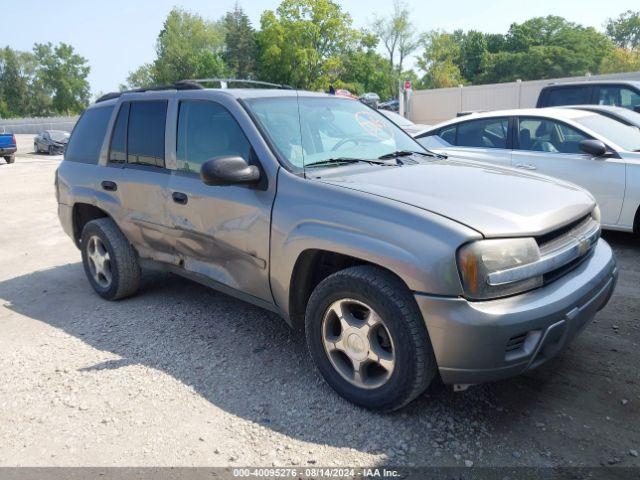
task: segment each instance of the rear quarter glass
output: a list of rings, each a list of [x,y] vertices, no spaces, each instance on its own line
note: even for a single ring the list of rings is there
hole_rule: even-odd
[[[78,121],[73,131],[69,141],[65,156],[65,161],[68,161],[91,164],[97,164],[109,121],[114,107],[110,105],[108,106],[91,108],[85,111]]]

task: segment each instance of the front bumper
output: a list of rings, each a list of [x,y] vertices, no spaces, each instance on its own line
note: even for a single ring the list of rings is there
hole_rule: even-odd
[[[17,148],[15,147],[0,147],[0,156],[7,156],[15,154],[15,153],[17,150]]]
[[[496,380],[516,375],[537,367],[560,352],[609,301],[617,279],[617,270],[614,256],[610,246],[601,238],[588,258],[570,272],[546,286],[526,293],[502,299],[474,302],[458,297],[437,297],[419,294],[415,296],[428,330],[442,379],[446,384],[473,384]]]
[[[66,144],[52,144],[50,145],[51,149],[51,153],[54,154],[64,154],[66,150]]]

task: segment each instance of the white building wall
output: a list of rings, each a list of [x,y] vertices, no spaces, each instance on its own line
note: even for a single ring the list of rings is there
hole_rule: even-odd
[[[578,81],[618,79],[633,80],[640,80],[640,72],[623,73],[552,79],[471,86],[413,91],[410,99],[409,118],[416,123],[433,124],[448,120],[454,117],[460,112],[482,110],[492,110],[535,107],[540,92],[543,87],[552,83],[561,83]]]

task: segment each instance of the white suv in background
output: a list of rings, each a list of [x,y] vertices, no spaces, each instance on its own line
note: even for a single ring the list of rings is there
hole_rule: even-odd
[[[417,140],[430,150],[462,158],[537,172],[569,181],[586,188],[593,194],[600,207],[603,227],[608,229],[640,232],[640,130],[597,113],[564,108],[545,108],[496,111],[474,114],[444,122],[417,136]]]

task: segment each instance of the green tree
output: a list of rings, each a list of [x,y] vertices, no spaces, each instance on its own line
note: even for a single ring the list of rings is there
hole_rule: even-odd
[[[233,10],[227,13],[223,18],[222,23],[225,31],[223,59],[234,77],[244,79],[244,78],[251,79],[255,77],[257,68],[256,62],[257,54],[257,50],[256,33],[252,26],[248,17],[239,5],[236,3]]]
[[[632,50],[618,47],[609,55],[602,62],[600,73],[610,73],[631,72],[640,70],[640,50],[636,49]]]
[[[391,74],[389,77],[391,90],[397,95],[397,87],[406,58],[414,52],[420,44],[420,42],[416,35],[415,28],[410,19],[411,15],[407,4],[400,0],[394,0],[392,14],[381,17],[376,17],[373,22],[371,27],[373,32],[380,40],[388,56],[388,63]]]
[[[261,19],[261,30],[257,35],[259,50],[260,71],[263,79],[286,84],[301,88],[324,89],[328,87],[333,72],[340,70],[341,56],[355,39],[355,33],[351,27],[352,19],[338,4],[331,0],[283,0],[275,12],[268,10],[263,13]]]
[[[119,90],[125,90],[129,88],[143,88],[152,86],[156,83],[154,67],[154,63],[147,63],[142,65],[135,70],[129,73],[126,85],[121,85]]]
[[[0,53],[0,98],[2,101],[2,117],[23,116],[28,114],[29,90],[30,79],[28,73],[25,72],[24,57],[20,52],[14,50],[9,47],[5,47]]]
[[[337,74],[335,79],[330,79],[335,88],[346,88],[358,94],[369,92],[376,92],[380,97],[385,99],[393,95],[391,85],[393,80],[391,71],[388,67],[388,61],[377,52],[378,39],[373,34],[366,32],[360,32],[358,41],[342,56],[341,69]]]
[[[506,40],[504,34],[485,34],[485,38],[487,49],[489,53],[496,53],[505,49],[505,44]]]
[[[222,55],[224,43],[224,28],[218,23],[205,20],[199,15],[191,13],[181,9],[174,8],[169,14],[158,37],[156,49],[157,57],[153,64],[153,78],[157,84],[169,84],[184,79],[206,77],[216,77],[224,74],[225,70]]]
[[[460,53],[458,66],[463,77],[474,84],[480,77],[483,72],[483,68],[486,58],[489,53],[487,40],[485,35],[479,31],[471,30],[462,36],[460,44]]]
[[[150,64],[145,64],[129,74],[127,81],[128,87],[147,87],[153,85],[171,84],[179,80],[197,78],[209,78],[223,76],[227,73],[222,57],[224,49],[225,30],[221,23],[209,21],[200,16],[178,8],[173,8],[169,13],[158,36],[156,43],[156,59]]]
[[[34,85],[41,95],[48,93],[51,97],[51,108],[55,114],[76,114],[82,112],[89,102],[90,96],[90,86],[87,79],[90,69],[85,58],[75,53],[72,46],[64,43],[55,46],[50,43],[45,44],[35,44],[33,51],[37,64]]]
[[[613,44],[606,36],[591,27],[584,27],[568,21],[559,16],[535,17],[520,24],[512,24],[502,43],[493,40],[491,46],[487,45],[487,52],[482,62],[479,75],[469,78],[467,62],[463,62],[464,67],[460,69],[467,79],[479,83],[512,81],[518,79],[526,80],[579,75],[583,75],[588,72],[599,73],[604,58],[613,52]],[[496,50],[496,46],[501,44],[502,50]]]
[[[433,31],[423,34],[421,41],[424,49],[422,55],[418,57],[417,62],[420,69],[425,72],[421,85],[427,88],[443,88],[456,86],[463,83],[463,78],[459,67],[461,55],[461,45],[459,32],[454,34],[438,31]]]
[[[624,48],[633,49],[640,47],[640,11],[633,11],[629,10],[619,15],[616,19],[610,18],[606,24],[606,33],[616,46]]]

